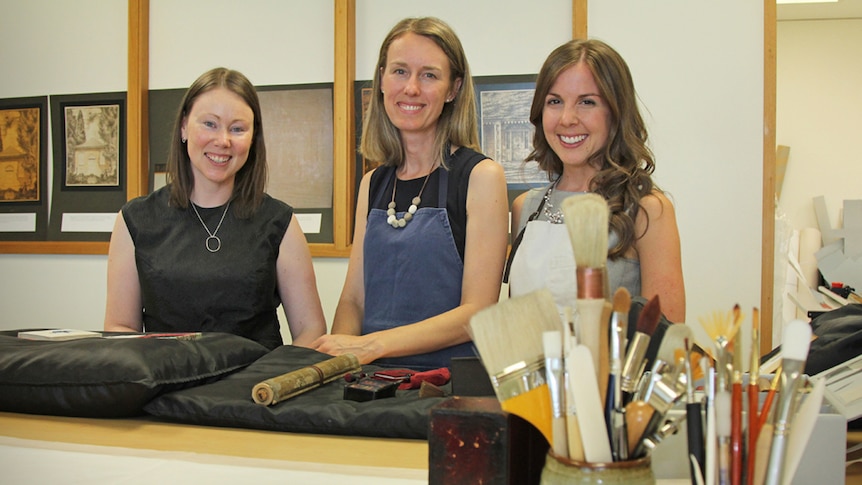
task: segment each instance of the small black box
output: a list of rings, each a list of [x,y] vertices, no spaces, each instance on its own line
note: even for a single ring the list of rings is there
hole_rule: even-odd
[[[357,381],[347,384],[344,388],[343,399],[361,402],[385,398],[394,397],[400,381],[390,381],[365,377]]]

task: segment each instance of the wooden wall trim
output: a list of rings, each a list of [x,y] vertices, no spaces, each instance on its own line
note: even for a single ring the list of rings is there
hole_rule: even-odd
[[[334,62],[333,107],[334,178],[333,183],[333,228],[334,248],[318,247],[312,245],[312,254],[316,256],[348,256],[352,240],[352,230],[355,205],[355,149],[356,143],[354,107],[355,55],[355,0],[334,0],[335,4]]]
[[[573,39],[586,39],[588,32],[588,23],[587,8],[588,0],[572,0],[572,33]]]
[[[760,312],[761,318],[760,347],[761,356],[773,349],[772,339],[774,320],[775,238],[776,187],[775,182],[776,144],[776,131],[777,47],[776,4],[774,0],[764,0],[764,50],[763,71],[764,79],[763,108],[763,177],[762,200],[762,225],[761,300]]]

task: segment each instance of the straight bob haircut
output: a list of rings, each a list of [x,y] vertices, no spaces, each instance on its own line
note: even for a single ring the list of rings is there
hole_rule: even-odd
[[[246,164],[237,172],[231,200],[233,204],[235,215],[240,218],[248,218],[258,209],[262,202],[267,180],[268,172],[260,103],[256,90],[250,81],[240,72],[222,67],[218,67],[204,73],[189,87],[183,98],[175,119],[168,156],[168,174],[170,185],[170,205],[185,209],[189,207],[189,198],[194,186],[194,178],[186,145],[181,141],[181,127],[199,96],[214,89],[224,88],[236,94],[246,102],[253,112],[253,136]]]

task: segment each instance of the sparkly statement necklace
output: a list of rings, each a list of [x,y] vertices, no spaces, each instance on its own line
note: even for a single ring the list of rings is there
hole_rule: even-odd
[[[393,184],[393,190],[391,202],[388,205],[387,216],[387,223],[397,229],[405,227],[409,221],[411,221],[421,202],[421,196],[434,168],[432,168],[427,175],[418,195],[412,199],[411,204],[405,213],[403,218],[399,219],[396,216],[396,208],[395,197],[398,178],[396,174]]]
[[[228,210],[230,205],[230,201],[228,201],[227,205],[215,230],[212,233],[202,219],[194,203],[192,201],[191,205],[198,219],[206,231],[208,235],[205,241],[205,246],[208,251],[212,253],[219,252],[221,245],[221,240],[216,235],[220,228]],[[212,247],[210,241],[214,241],[213,245]]]
[[[554,210],[551,200],[551,196],[560,179],[559,177],[549,188],[544,195],[545,205],[544,203],[543,213],[551,224],[560,224],[564,223],[564,216],[561,209]]]

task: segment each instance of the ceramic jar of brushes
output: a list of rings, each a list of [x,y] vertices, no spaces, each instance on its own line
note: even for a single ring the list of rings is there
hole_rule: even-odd
[[[591,484],[614,485],[656,485],[656,480],[651,465],[651,461],[649,456],[635,460],[604,463],[593,463],[574,461],[567,458],[558,456],[549,451],[541,477],[540,485],[584,485]]]

